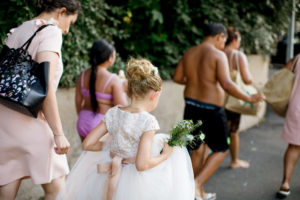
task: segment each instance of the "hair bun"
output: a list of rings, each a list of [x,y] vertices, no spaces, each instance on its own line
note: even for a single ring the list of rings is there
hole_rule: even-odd
[[[162,81],[158,73],[158,69],[151,64],[151,62],[145,59],[130,59],[126,72],[127,80],[128,78],[128,95],[131,99],[131,97],[140,98],[144,98],[147,93],[152,90],[157,91],[161,91]]]
[[[148,60],[144,59],[130,59],[130,61],[128,63],[127,74],[126,74],[128,79],[136,81],[140,81],[147,78],[152,75],[152,65]]]

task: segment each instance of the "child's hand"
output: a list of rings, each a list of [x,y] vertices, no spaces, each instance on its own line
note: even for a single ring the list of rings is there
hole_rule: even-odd
[[[167,142],[164,142],[164,146],[162,152],[163,155],[169,156],[172,152],[173,151],[173,147],[169,146]]]

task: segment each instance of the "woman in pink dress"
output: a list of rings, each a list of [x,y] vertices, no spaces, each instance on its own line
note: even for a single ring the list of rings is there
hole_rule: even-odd
[[[285,153],[284,158],[284,171],[282,183],[280,188],[278,192],[277,191],[277,196],[281,198],[287,197],[290,193],[290,180],[294,168],[300,155],[300,68],[300,64],[299,55],[288,62],[285,67],[292,70],[294,63],[296,64],[294,69],[295,77],[292,93],[290,97],[289,104],[282,133],[282,139],[287,142],[288,142],[288,146]]]
[[[64,177],[69,171],[66,155],[69,149],[69,143],[64,135],[61,121],[59,115],[56,97],[56,91],[63,69],[61,57],[62,34],[67,34],[70,26],[76,21],[80,8],[80,4],[78,0],[38,0],[43,10],[40,15],[29,21],[26,21],[16,29],[12,30],[6,41],[6,45],[11,48],[18,48],[27,41],[30,36],[43,24],[53,24],[53,26],[48,26],[38,33],[34,38],[28,49],[29,53],[35,61],[40,62],[46,61],[50,62],[48,93],[45,99],[41,110],[36,118],[30,117],[10,109],[0,104],[0,187],[0,199],[10,200],[15,198],[22,179],[26,178],[30,178],[34,184],[42,184],[45,194],[45,200],[55,199],[58,192],[64,183]]]

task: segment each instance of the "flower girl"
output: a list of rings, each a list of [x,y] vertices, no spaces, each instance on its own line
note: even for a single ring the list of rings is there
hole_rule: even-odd
[[[169,134],[154,134],[160,128],[155,117],[149,113],[156,108],[161,93],[162,81],[158,74],[158,70],[147,59],[131,59],[128,64],[126,75],[128,79],[128,94],[131,100],[131,104],[126,107],[116,106],[108,110],[103,120],[87,137],[83,142],[83,149],[90,152],[84,152],[75,165],[67,179],[65,187],[59,194],[58,199],[73,199],[132,200],[194,200],[194,178],[190,159],[186,149],[178,147],[171,147],[165,142],[169,139]],[[100,141],[106,133],[111,136],[110,140],[104,143]]]

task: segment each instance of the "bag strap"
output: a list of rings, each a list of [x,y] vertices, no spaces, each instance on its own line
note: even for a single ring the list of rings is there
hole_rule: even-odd
[[[21,47],[21,49],[25,48],[23,47],[26,46],[25,49],[27,51],[29,47],[29,46],[31,43],[33,39],[36,35],[36,34],[45,28],[50,25],[53,25],[51,24],[45,24],[47,25],[43,25],[37,29],[34,33]]]
[[[229,66],[230,70],[234,70],[233,69],[232,63],[233,57],[235,53],[234,51],[231,51],[229,61]]]
[[[238,57],[239,57],[237,50],[234,55],[235,55],[236,63],[237,72],[240,73],[239,59]]]
[[[233,69],[233,65],[232,67],[233,64],[233,60],[235,56],[236,67],[238,72],[240,71],[239,68],[239,64],[238,60],[239,62],[238,53],[236,50],[232,50],[231,54],[230,55],[229,63],[229,67],[232,71]]]

